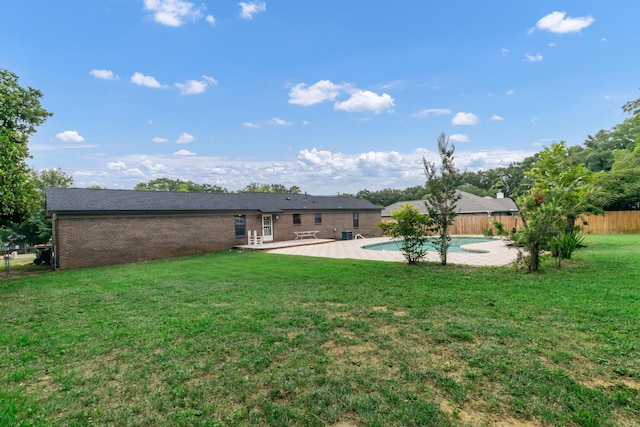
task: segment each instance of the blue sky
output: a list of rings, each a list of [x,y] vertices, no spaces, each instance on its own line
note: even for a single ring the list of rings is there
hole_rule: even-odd
[[[439,2],[422,0],[379,2],[356,0],[294,1],[86,0],[21,0],[4,3],[0,17],[0,67],[17,73],[21,84],[43,91],[42,106],[54,113],[30,140],[30,165],[36,169],[58,168],[73,176],[77,187],[133,188],[137,183],[163,177],[219,185],[234,192],[252,182],[295,185],[312,194],[354,193],[363,189],[404,188],[425,183],[421,159],[436,160],[437,138],[444,131],[456,148],[456,164],[462,170],[492,169],[524,158],[559,140],[581,145],[587,136],[624,121],[623,103],[640,97],[640,58],[638,54],[640,1],[474,1]]]

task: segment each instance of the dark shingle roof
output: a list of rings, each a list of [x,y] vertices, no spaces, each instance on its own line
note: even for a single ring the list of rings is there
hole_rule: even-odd
[[[518,212],[517,207],[512,199],[504,198],[499,198],[481,197],[462,191],[457,191],[462,197],[457,202],[457,214],[466,214],[489,213],[493,214],[498,213],[513,213]],[[424,200],[413,200],[400,202],[387,206],[382,213],[382,217],[390,217],[392,212],[399,210],[404,204],[408,204],[417,208],[422,213],[426,215],[427,211]]]
[[[51,214],[78,213],[151,212],[234,211],[257,211],[267,213],[278,213],[287,210],[379,210],[383,209],[363,200],[348,197],[328,196],[315,196],[304,194],[264,193],[197,193],[150,191],[66,188],[47,188],[46,193],[47,212]]]

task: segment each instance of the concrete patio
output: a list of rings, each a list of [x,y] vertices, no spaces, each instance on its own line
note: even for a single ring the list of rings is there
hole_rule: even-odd
[[[305,256],[383,261],[394,262],[405,262],[401,251],[377,250],[364,249],[363,246],[390,241],[388,237],[351,240],[339,241],[316,239],[312,239],[265,244],[258,250],[264,250],[270,253]],[[506,245],[504,241],[496,239],[495,241],[465,245],[463,247],[466,251],[448,254],[448,263],[478,266],[497,266],[510,264],[516,260],[518,254],[517,250]],[[439,258],[437,252],[431,251],[427,255],[426,261],[438,262]],[[255,246],[250,249],[257,250]],[[471,252],[475,250],[484,252]]]

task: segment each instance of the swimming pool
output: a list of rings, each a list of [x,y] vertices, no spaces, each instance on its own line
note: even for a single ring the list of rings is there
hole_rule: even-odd
[[[448,251],[450,253],[457,253],[461,252],[470,253],[485,253],[489,251],[477,250],[465,250],[460,247],[462,246],[477,243],[482,243],[494,241],[495,239],[480,237],[452,237]],[[399,247],[400,241],[392,240],[391,241],[369,245],[362,246],[363,249],[386,251],[400,251]],[[427,250],[432,252],[436,250],[433,244],[433,238],[429,238],[430,241],[427,244]]]

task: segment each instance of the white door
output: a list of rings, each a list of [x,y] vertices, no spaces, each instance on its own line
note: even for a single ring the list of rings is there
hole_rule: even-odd
[[[272,215],[263,215],[262,218],[262,236],[263,242],[266,242],[273,241],[273,234]]]

